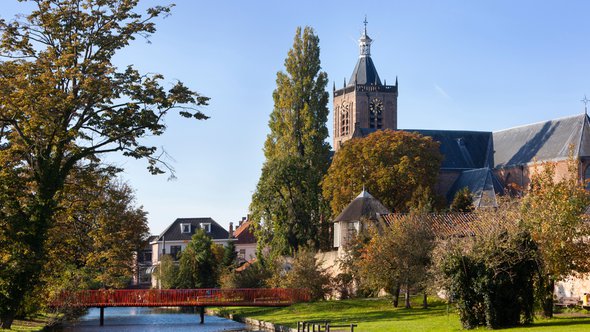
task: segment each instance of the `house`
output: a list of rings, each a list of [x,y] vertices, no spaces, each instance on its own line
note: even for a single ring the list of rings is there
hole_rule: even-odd
[[[361,193],[333,220],[334,224],[334,247],[341,251],[345,248],[352,236],[369,227],[369,223],[376,223],[382,214],[389,214],[390,212],[380,201],[375,198],[367,191],[364,188]]]
[[[156,240],[157,235],[150,235],[146,241],[146,245],[138,251],[134,253],[133,276],[130,286],[134,288],[149,288],[151,284],[151,280],[152,262],[152,247],[151,242]]]
[[[241,221],[238,222],[238,227],[233,231],[232,238],[236,240],[234,242],[237,255],[237,259],[239,264],[241,265],[255,258],[256,256],[257,241],[252,228],[252,223],[247,217],[243,217]],[[230,231],[232,226],[230,222]]]
[[[182,251],[186,248],[192,237],[198,229],[203,229],[207,235],[211,237],[213,243],[226,246],[230,240],[228,231],[226,230],[210,217],[203,218],[178,218],[158,236],[150,242],[152,254],[152,271],[158,266],[162,256],[167,254],[172,256],[174,260],[178,260]],[[157,287],[157,280],[152,277],[152,286]]]

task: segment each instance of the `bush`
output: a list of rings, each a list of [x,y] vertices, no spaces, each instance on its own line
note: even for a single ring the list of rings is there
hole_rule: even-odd
[[[486,230],[473,237],[456,240],[447,240],[439,244],[435,257],[436,267],[442,279],[445,290],[457,304],[460,317],[463,327],[469,329],[482,325],[492,328],[508,327],[532,322],[534,298],[534,280],[537,270],[537,248],[529,233],[521,229],[506,228],[501,222],[497,227],[479,228]],[[511,220],[503,220],[505,223],[517,224]],[[473,223],[483,222],[479,220]]]
[[[242,271],[238,272],[232,269],[227,269],[222,275],[220,281],[221,287],[226,289],[235,288],[262,288],[267,287],[267,280],[273,275],[269,268],[257,261],[252,264]]]
[[[310,290],[312,300],[324,299],[332,291],[331,286],[331,280],[325,269],[321,267],[321,263],[315,258],[315,252],[308,249],[301,249],[294,257],[289,269],[284,269],[290,264],[282,264],[278,261],[275,265],[274,274],[270,282],[271,286],[275,286],[289,288],[304,288]]]

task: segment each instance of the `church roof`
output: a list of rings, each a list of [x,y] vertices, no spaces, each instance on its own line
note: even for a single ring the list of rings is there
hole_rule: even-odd
[[[540,162],[547,161],[568,159],[571,146],[575,157],[590,156],[590,127],[588,115],[584,114],[542,122],[499,131],[493,133],[495,167],[504,167],[527,164],[536,161]]]
[[[455,182],[447,194],[448,201],[451,202],[458,191],[464,188],[468,188],[473,197],[473,204],[475,208],[486,207],[497,207],[496,194],[503,194],[504,192],[502,185],[491,169],[486,167],[477,169],[463,171],[459,177]]]
[[[334,220],[334,222],[360,221],[362,219],[366,219],[377,220],[377,215],[389,213],[391,212],[378,200],[365,190],[362,191]]]
[[[464,131],[442,130],[402,129],[408,132],[416,132],[424,136],[432,137],[436,141],[440,143],[440,151],[444,158],[441,167],[443,169],[470,169],[488,167],[493,167],[493,157],[492,153],[493,149],[492,136],[492,132]]]
[[[368,85],[382,85],[378,74],[375,66],[370,56],[361,56],[358,60],[349,81],[348,86],[357,84]]]

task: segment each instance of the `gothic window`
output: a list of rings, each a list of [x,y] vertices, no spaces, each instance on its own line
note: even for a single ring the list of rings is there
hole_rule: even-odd
[[[343,102],[340,108],[340,134],[341,136],[345,136],[350,134],[350,113],[349,104],[345,102]]]
[[[382,129],[382,122],[383,102],[378,98],[374,98],[370,103],[369,107],[370,115],[369,124],[370,128],[375,129]]]

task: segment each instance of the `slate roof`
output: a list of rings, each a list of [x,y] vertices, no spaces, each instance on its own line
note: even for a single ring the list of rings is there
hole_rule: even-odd
[[[450,203],[452,201],[457,191],[467,187],[472,194],[473,198],[473,204],[475,208],[486,207],[497,207],[496,194],[502,195],[504,192],[502,185],[494,173],[491,168],[480,168],[479,169],[467,170],[463,171],[460,176],[455,182],[447,194],[447,199]]]
[[[590,128],[588,115],[584,114],[542,122],[499,131],[493,133],[494,145],[494,159],[496,168],[527,164],[536,161],[541,162],[546,161],[568,159],[570,146],[574,146],[574,157],[583,157],[590,156]]]
[[[334,222],[338,222],[342,221],[346,222],[351,221],[359,221],[363,219],[377,220],[377,215],[390,213],[390,211],[378,200],[365,190],[363,190],[334,220]]]
[[[368,85],[382,85],[378,74],[375,66],[370,56],[361,56],[359,58],[348,83],[348,87],[349,86],[357,84]]]
[[[197,229],[201,227],[201,223],[211,223],[211,232],[207,234],[214,240],[221,240],[230,238],[227,230],[226,230],[210,217],[205,217],[203,218],[177,218],[157,239],[157,241],[162,241],[164,237],[165,241],[179,241],[190,240]],[[181,230],[180,224],[191,224],[191,233],[182,233]]]
[[[491,132],[468,131],[438,130],[410,129],[402,129],[408,132],[416,132],[424,136],[430,136],[436,141],[440,143],[440,151],[444,157],[441,167],[443,169],[469,169],[489,167],[493,167],[493,144]]]

